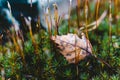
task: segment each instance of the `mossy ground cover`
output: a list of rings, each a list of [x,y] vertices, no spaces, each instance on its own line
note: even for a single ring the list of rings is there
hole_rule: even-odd
[[[78,69],[78,73],[77,74],[76,64],[69,64],[65,59],[60,53],[58,48],[56,46],[51,40],[50,37],[50,33],[44,30],[39,26],[39,28],[35,30],[37,31],[32,31],[33,34],[31,36],[31,31],[26,32],[23,36],[27,39],[23,42],[21,41],[20,43],[16,40],[20,40],[16,36],[12,36],[11,40],[7,42],[3,45],[0,45],[0,59],[1,79],[6,78],[12,80],[120,80],[120,29],[119,27],[120,19],[116,20],[117,19],[113,16],[120,16],[120,11],[115,14],[114,14],[116,6],[112,5],[112,10],[111,14],[112,14],[111,31],[111,35],[110,36],[109,14],[109,10],[106,17],[105,18],[95,30],[89,31],[88,32],[88,36],[93,48],[93,52],[91,53],[96,56],[95,57],[91,56],[86,57],[84,60],[80,61],[77,65]],[[70,33],[76,33],[76,28],[78,29],[77,23],[77,19],[78,17],[76,13],[74,9],[71,15],[70,22],[66,20],[64,20],[60,23],[58,31],[59,35],[63,35]],[[90,3],[90,12],[88,17],[87,18],[87,23],[91,23],[91,22],[95,21],[95,8]],[[101,4],[103,8],[99,7],[99,15],[101,15],[105,9],[109,9],[109,4],[101,3]],[[81,12],[80,20],[81,24],[86,22],[84,17],[83,17],[85,14]],[[53,29],[52,35],[56,35],[55,34]],[[10,33],[14,34],[14,31]],[[22,45],[22,50],[21,48],[20,44],[21,45]],[[83,30],[82,32],[87,32]],[[84,8],[83,10],[80,11],[84,11]],[[70,26],[70,28],[67,27]],[[36,28],[38,27],[33,27]],[[15,42],[14,40],[15,37]]]

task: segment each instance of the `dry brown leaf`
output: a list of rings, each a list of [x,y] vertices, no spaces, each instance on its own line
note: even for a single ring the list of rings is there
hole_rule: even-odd
[[[84,59],[84,58],[92,53],[92,48],[91,44],[87,38],[86,38],[84,33],[81,33],[81,36],[83,37],[79,38],[76,34],[72,34],[68,33],[70,34],[60,36],[56,35],[58,36],[52,36],[51,38],[57,45],[58,43],[58,48],[60,49],[60,53],[64,56],[69,63],[78,63],[79,61]]]

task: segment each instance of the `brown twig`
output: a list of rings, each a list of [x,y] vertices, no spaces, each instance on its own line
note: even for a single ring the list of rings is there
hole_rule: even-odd
[[[97,23],[98,18],[98,14],[100,5],[100,0],[97,0],[95,12],[96,12],[96,28],[98,25],[98,21]]]
[[[72,5],[72,0],[70,0],[69,9],[68,13],[69,12],[68,25],[68,34],[70,31],[71,18],[70,20],[71,13],[71,9]]]
[[[85,0],[84,12],[85,14],[85,21],[86,25],[85,26],[85,31],[87,39],[89,39],[88,34],[87,23],[88,25],[88,0]]]
[[[103,20],[106,16],[107,14],[107,10],[105,10],[97,21],[97,27],[96,25],[96,21],[92,22],[91,24],[87,25],[87,30],[89,31],[96,30],[94,29],[98,28],[99,25]],[[82,31],[86,28],[84,27],[82,27],[78,30]]]
[[[98,60],[109,67],[109,68],[113,68],[110,66],[110,64],[103,60],[99,58],[94,54],[92,54],[92,53],[87,50],[89,49],[83,49],[85,48],[78,46],[80,45],[71,44],[71,43],[58,39],[61,41],[71,45],[75,47],[75,46],[78,47],[83,50],[90,54],[90,55]]]
[[[77,19],[77,27],[80,28],[80,22],[79,24],[80,20],[79,21],[80,17],[80,0],[76,0],[77,6],[76,7]]]
[[[109,44],[108,42],[109,46],[109,55],[111,51],[110,50],[110,46],[112,45],[110,45],[112,41],[112,10],[111,12],[112,8],[112,0],[109,0]]]

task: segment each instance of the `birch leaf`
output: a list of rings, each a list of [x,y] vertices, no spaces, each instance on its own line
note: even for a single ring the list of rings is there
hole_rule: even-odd
[[[81,60],[82,60],[87,56],[89,56],[92,52],[92,48],[91,44],[87,38],[86,38],[84,33],[81,33],[82,37],[80,39],[76,34],[72,34],[68,33],[70,34],[60,36],[56,35],[58,36],[52,36],[51,39],[55,42],[53,43],[59,44],[57,46],[60,50],[60,52],[66,59],[69,63],[77,63]]]

